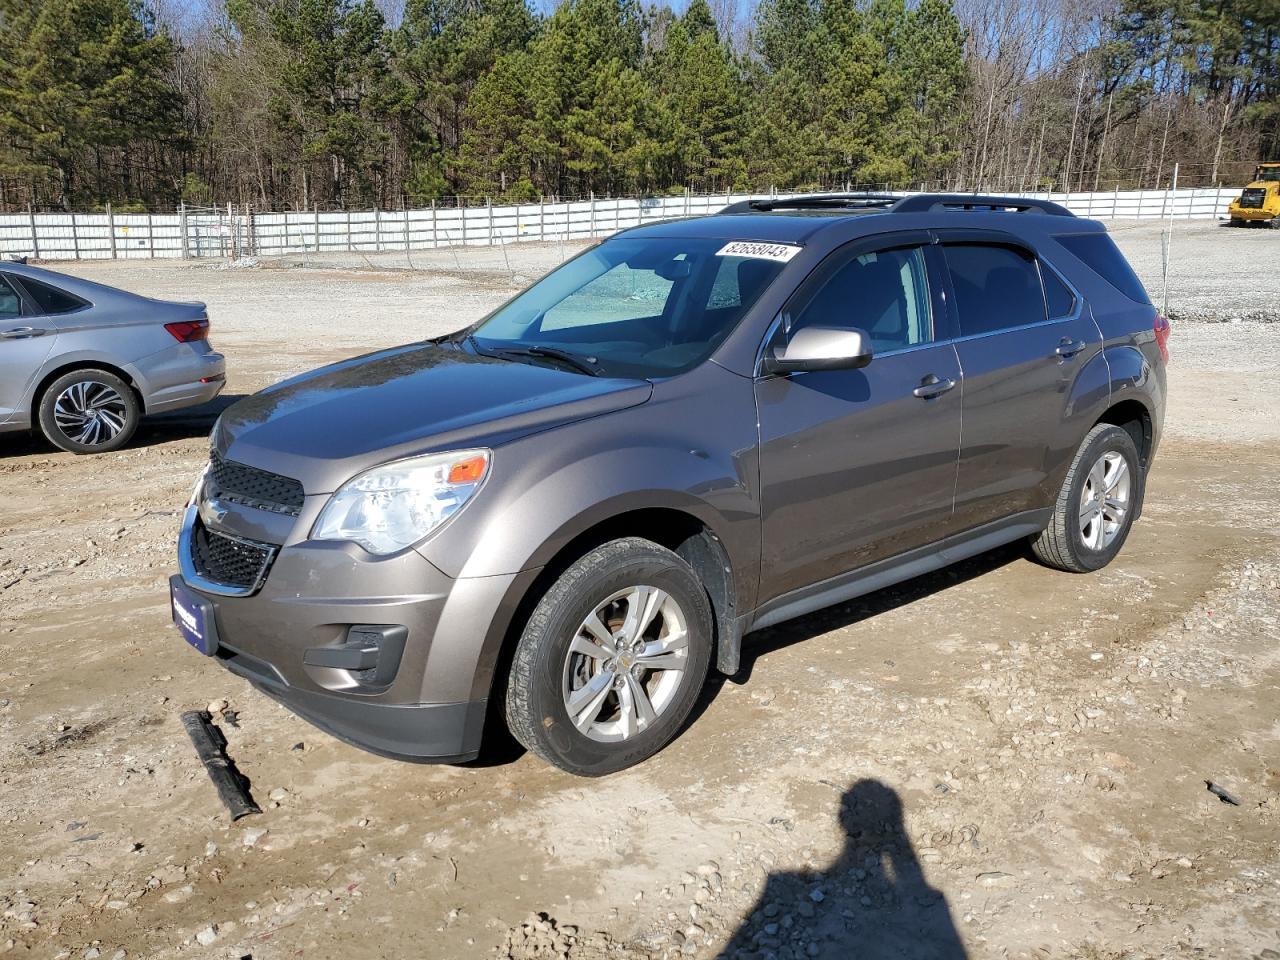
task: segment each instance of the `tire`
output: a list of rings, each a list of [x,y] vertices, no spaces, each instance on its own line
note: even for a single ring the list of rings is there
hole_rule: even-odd
[[[103,453],[118,449],[131,439],[141,418],[141,408],[138,398],[129,384],[114,374],[98,369],[82,369],[68,372],[54,380],[45,390],[40,399],[38,410],[38,421],[42,434],[56,447],[75,454]]]
[[[1085,573],[1098,570],[1110,563],[1122,548],[1145,490],[1145,477],[1133,439],[1125,429],[1109,424],[1097,424],[1083,439],[1064,481],[1049,525],[1031,544],[1034,555],[1044,565],[1068,572]],[[1106,493],[1115,492],[1115,497],[1104,497],[1109,505],[1087,514],[1081,512],[1088,503],[1097,503],[1095,491],[1100,485]],[[1123,514],[1113,502],[1123,505]],[[1116,472],[1122,462],[1125,471]]]
[[[566,570],[543,595],[533,611],[519,641],[508,678],[505,706],[508,729],[521,744],[545,761],[575,775],[593,777],[619,771],[649,758],[674,738],[686,722],[707,676],[712,648],[712,613],[706,590],[688,564],[672,552],[644,539],[630,538],[611,541],[589,552]],[[640,632],[643,651],[629,649],[617,640],[632,638],[629,614],[649,607],[650,618]],[[599,622],[594,637],[585,625],[592,614]],[[570,702],[579,707],[576,724],[570,714]],[[644,717],[641,702],[649,704],[652,716]],[[686,645],[679,646],[682,629]]]

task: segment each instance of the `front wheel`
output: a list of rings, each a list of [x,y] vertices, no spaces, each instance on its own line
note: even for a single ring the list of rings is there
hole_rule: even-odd
[[[517,647],[507,686],[506,715],[511,734],[535,755],[573,774],[595,777],[623,769],[651,757],[675,737],[690,714],[708,671],[712,642],[712,614],[706,591],[691,568],[677,555],[647,540],[628,538],[605,543],[575,562],[553,583],[534,609]]]
[[[1118,554],[1130,530],[1135,509],[1141,501],[1145,479],[1136,446],[1127,430],[1108,424],[1097,424],[1084,438],[1063,483],[1050,524],[1032,543],[1033,554],[1045,565],[1069,572],[1091,572],[1106,566]]]

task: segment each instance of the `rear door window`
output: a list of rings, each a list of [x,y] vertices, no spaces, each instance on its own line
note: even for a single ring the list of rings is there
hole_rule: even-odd
[[[37,304],[42,314],[51,315],[66,313],[86,306],[87,302],[82,299],[50,285],[24,276],[20,281],[30,296]]]
[[[0,321],[14,319],[20,317],[22,313],[22,301],[14,287],[4,276],[0,275]]]
[[[1089,233],[1091,234],[1061,235],[1055,237],[1058,243],[1082,261],[1091,269],[1124,295],[1140,303],[1151,304],[1150,299],[1141,282],[1110,236],[1105,233]]]
[[[807,326],[852,327],[861,329],[869,335],[873,350],[876,354],[932,341],[933,335],[926,267],[920,247],[905,247],[864,253],[854,257],[837,269],[790,321],[788,333]]]
[[[1044,321],[1047,315],[1038,267],[1033,255],[1017,247],[980,243],[954,243],[945,245],[945,255],[955,297],[961,336],[983,334]]]

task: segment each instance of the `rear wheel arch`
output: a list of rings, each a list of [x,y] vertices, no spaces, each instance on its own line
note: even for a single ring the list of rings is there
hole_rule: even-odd
[[[1154,419],[1148,406],[1136,397],[1129,397],[1112,404],[1096,421],[1094,425],[1105,423],[1123,428],[1130,434],[1138,451],[1142,466],[1145,470],[1150,464],[1154,441]]]
[[[123,368],[105,361],[95,360],[76,360],[61,363],[48,371],[41,377],[31,395],[30,404],[31,424],[38,425],[39,408],[46,391],[53,382],[67,373],[83,370],[96,370],[111,374],[123,380],[132,390],[141,410],[145,413],[146,405],[144,396],[133,376]]]

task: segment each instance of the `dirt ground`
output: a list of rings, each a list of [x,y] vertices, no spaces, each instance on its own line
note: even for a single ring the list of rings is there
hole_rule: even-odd
[[[750,637],[742,677],[709,684],[693,725],[663,753],[640,767],[596,782],[569,778],[495,738],[480,762],[464,767],[414,766],[371,757],[318,732],[189,649],[169,626],[167,597],[179,512],[206,455],[208,430],[221,404],[148,422],[122,453],[79,459],[20,436],[0,435],[0,955],[49,958],[667,958],[1280,958],[1280,941],[1280,359],[1280,273],[1245,265],[1276,262],[1280,234],[1179,223],[1171,304],[1175,321],[1168,419],[1142,518],[1117,562],[1090,577],[1051,572],[1010,548]],[[234,398],[323,362],[445,331],[473,319],[571,252],[552,244],[495,250],[291,260],[243,268],[179,262],[76,264],[67,271],[151,295],[207,301]],[[219,723],[264,812],[230,825],[178,719],[181,712],[226,699]],[[1159,227],[1117,223],[1116,235],[1153,291],[1159,291]],[[1209,780],[1239,803],[1220,801]]]

